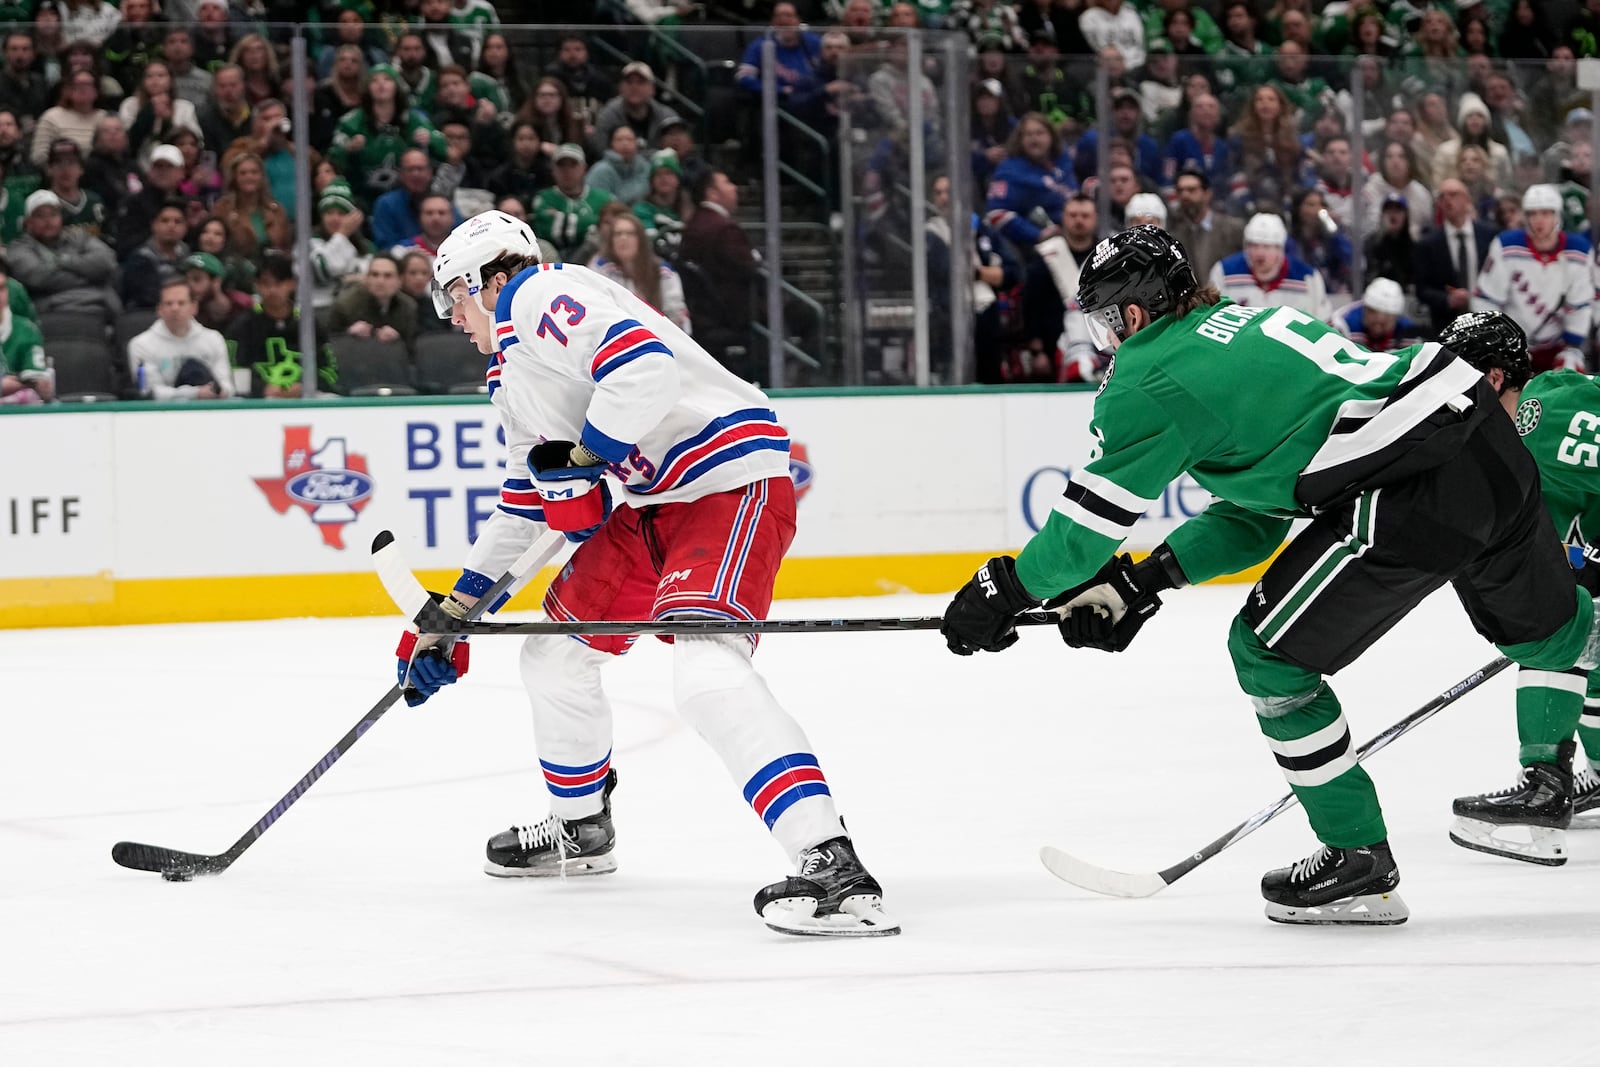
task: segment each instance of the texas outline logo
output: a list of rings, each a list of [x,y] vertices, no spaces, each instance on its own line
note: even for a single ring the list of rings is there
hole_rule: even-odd
[[[325,545],[343,550],[343,527],[356,519],[372,495],[373,484],[364,455],[347,451],[345,437],[328,438],[319,449],[312,451],[311,426],[285,426],[282,456],[282,477],[253,479],[275,511],[281,516],[292,506],[302,508],[317,527]]]

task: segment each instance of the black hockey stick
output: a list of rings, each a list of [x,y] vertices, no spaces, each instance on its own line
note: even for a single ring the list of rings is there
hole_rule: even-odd
[[[227,850],[214,856],[125,841],[113,845],[112,858],[118,865],[137,870],[158,871],[168,881],[188,881],[197,875],[218,875],[227,869],[347,752],[403,695],[403,689],[393,685],[362,717],[306,774]],[[543,565],[562,546],[563,538],[557,533],[536,540],[469,610],[469,618],[480,615],[519,578]],[[399,557],[392,534],[384,530],[374,541],[372,550],[380,575]],[[391,579],[384,577],[386,588]]]
[[[1261,827],[1297,802],[1295,794],[1290,792],[1223,835],[1174,865],[1157,872],[1125,873],[1089,864],[1061,850],[1048,846],[1041,848],[1040,857],[1045,867],[1055,876],[1080,887],[1104,895],[1133,898],[1152,896]],[[1364,744],[1356,752],[1356,761],[1361,762],[1511,665],[1511,660],[1501,656],[1456,684]]]

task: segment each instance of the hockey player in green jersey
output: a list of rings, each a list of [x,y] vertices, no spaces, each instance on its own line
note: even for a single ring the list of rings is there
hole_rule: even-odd
[[[1497,792],[1458,798],[1452,807],[1457,818],[1450,837],[1465,848],[1556,867],[1566,862],[1565,832],[1575,816],[1600,808],[1600,678],[1600,671],[1546,672],[1524,668],[1519,672],[1516,703],[1522,772],[1516,785]],[[1594,378],[1572,370],[1551,371],[1534,376],[1525,336],[1514,320],[1500,313],[1468,313],[1453,321],[1441,335],[1441,343],[1487,376],[1539,468],[1544,502],[1556,530],[1566,539],[1577,581],[1592,594],[1600,593],[1600,388]],[[1586,756],[1574,774],[1576,728]]]
[[[1096,346],[1115,353],[1093,413],[1097,449],[1072,478],[1047,522],[1016,558],[991,558],[951,601],[942,628],[952,652],[999,651],[1016,642],[1015,615],[1049,601],[1071,610],[1060,627],[1069,644],[1122,651],[1161,606],[1160,592],[1247,568],[1272,556],[1298,516],[1312,520],[1269,566],[1230,628],[1229,648],[1241,686],[1252,699],[1260,728],[1324,847],[1261,880],[1269,919],[1293,923],[1400,923],[1409,913],[1393,891],[1400,880],[1373,782],[1356,760],[1343,710],[1324,678],[1349,664],[1431,592],[1451,582],[1476,627],[1518,663],[1547,672],[1600,664],[1593,600],[1576,583],[1539,493],[1537,471],[1483,375],[1435,343],[1373,354],[1297,309],[1237,306],[1198,284],[1182,247],[1165,231],[1142,225],[1097,244],[1080,278],[1079,299]],[[1138,564],[1116,552],[1139,517],[1185,471],[1219,499]]]

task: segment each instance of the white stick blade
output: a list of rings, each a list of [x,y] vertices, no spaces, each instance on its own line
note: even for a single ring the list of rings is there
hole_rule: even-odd
[[[1115,871],[1089,864],[1057,848],[1046,846],[1040,849],[1040,859],[1047,870],[1058,878],[1089,891],[1109,896],[1128,898],[1148,897],[1167,887],[1167,883],[1156,873],[1133,874]]]
[[[374,542],[372,561],[377,574],[385,590],[406,618],[413,618],[426,605],[430,598],[427,592],[409,568],[397,542],[391,537],[386,539],[380,535]]]

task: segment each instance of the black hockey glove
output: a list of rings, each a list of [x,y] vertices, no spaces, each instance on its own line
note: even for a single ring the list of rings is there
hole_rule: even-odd
[[[941,628],[950,651],[966,657],[979,650],[999,653],[1017,641],[1014,617],[1020,613],[1038,607],[1040,602],[1025,590],[1015,575],[1014,558],[1003,556],[990,559],[956,595],[946,610]]]
[[[1590,542],[1584,545],[1568,545],[1568,553],[1578,584],[1594,597],[1600,597],[1600,542]]]
[[[1187,585],[1187,580],[1170,549],[1163,543],[1146,559],[1135,565],[1127,554],[1110,559],[1091,580],[1045,603],[1047,608],[1058,610],[1070,609],[1059,626],[1064,642],[1075,648],[1091,647],[1110,652],[1121,652],[1129,646],[1140,629],[1162,606],[1158,592]]]

